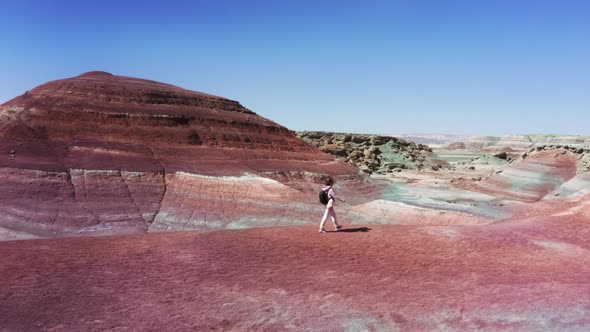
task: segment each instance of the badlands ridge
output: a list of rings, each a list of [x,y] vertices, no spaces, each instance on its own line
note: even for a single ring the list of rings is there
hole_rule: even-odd
[[[251,330],[310,330],[385,331],[408,330],[580,331],[590,328],[590,260],[590,145],[586,136],[523,135],[500,138],[485,137],[446,141],[438,136],[435,146],[387,136],[314,132],[297,133],[260,116],[235,101],[166,84],[100,72],[91,72],[72,78],[48,82],[0,106],[0,246],[4,258],[0,271],[0,330],[12,331]],[[316,233],[323,208],[317,201],[317,190],[327,175],[336,178],[338,194],[348,201],[336,207],[346,232]]]

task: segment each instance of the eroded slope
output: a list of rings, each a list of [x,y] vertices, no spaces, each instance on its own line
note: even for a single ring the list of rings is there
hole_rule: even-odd
[[[99,72],[91,72],[75,77],[46,83],[0,106],[0,176],[3,180],[0,209],[0,238],[6,238],[114,234],[125,232],[144,232],[150,229],[185,229],[227,225],[230,216],[245,222],[258,217],[254,206],[259,206],[261,215],[268,215],[262,202],[240,201],[239,195],[246,192],[235,185],[245,173],[252,174],[251,178],[276,174],[315,174],[314,181],[321,182],[320,174],[355,179],[358,188],[363,186],[355,168],[319,151],[295,136],[286,128],[256,114],[235,101],[157,82]],[[239,206],[230,213],[199,194],[212,188],[188,185],[188,192],[185,174],[217,177],[228,176],[233,179],[218,200]],[[301,199],[316,190],[298,183]],[[265,179],[259,177],[249,184],[255,185]],[[240,211],[250,211],[244,217],[239,216]],[[303,220],[309,222],[311,218],[302,213]],[[184,211],[188,209],[198,209],[190,213]],[[290,188],[271,188],[286,191]],[[215,216],[224,216],[216,221]]]

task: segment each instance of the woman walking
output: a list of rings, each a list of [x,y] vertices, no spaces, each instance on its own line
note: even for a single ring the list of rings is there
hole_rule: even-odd
[[[327,193],[328,199],[325,210],[324,214],[321,220],[319,232],[324,234],[326,231],[324,225],[329,215],[331,217],[334,227],[336,231],[340,230],[343,226],[338,224],[336,214],[334,209],[334,205],[336,198],[342,202],[346,201],[337,197],[335,192],[332,186],[334,185],[334,180],[330,177],[328,177],[322,190]]]

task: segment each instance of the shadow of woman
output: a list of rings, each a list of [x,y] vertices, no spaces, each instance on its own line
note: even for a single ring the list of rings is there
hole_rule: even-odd
[[[366,227],[362,227],[358,228],[347,228],[341,229],[337,231],[338,233],[353,232],[367,232],[371,230],[370,228]]]

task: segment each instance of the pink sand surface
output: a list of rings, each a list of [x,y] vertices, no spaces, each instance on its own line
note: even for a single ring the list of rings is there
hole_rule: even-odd
[[[237,230],[182,232],[75,239],[13,241],[0,243],[3,260],[0,270],[0,327],[8,331],[42,330],[53,331],[123,331],[140,330],[167,331],[190,330],[374,330],[465,330],[523,331],[540,330],[583,330],[590,327],[590,255],[588,219],[590,204],[565,218],[550,216],[508,221],[487,225],[438,226],[357,226],[350,232],[318,234],[313,226],[264,228]]]

